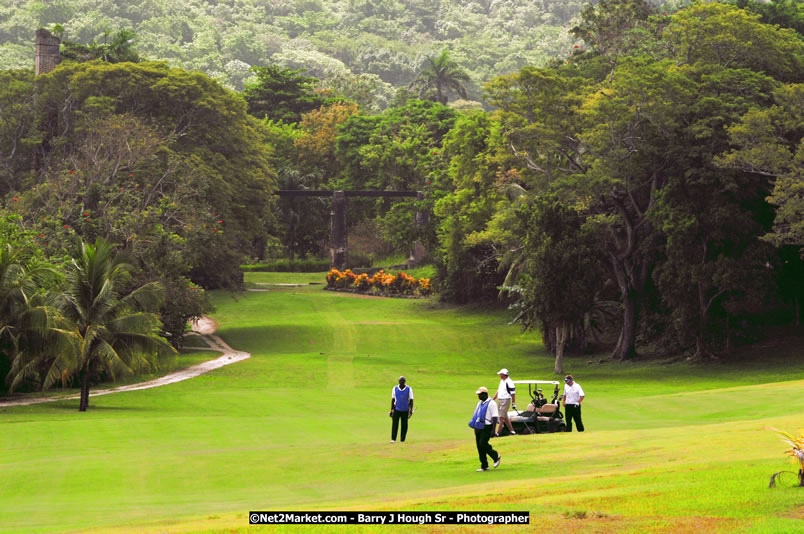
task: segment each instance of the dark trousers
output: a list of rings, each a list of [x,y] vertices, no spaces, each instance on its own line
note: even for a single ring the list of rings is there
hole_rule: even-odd
[[[573,420],[575,421],[577,428],[578,432],[584,432],[584,426],[581,417],[581,404],[566,404],[565,407],[566,416],[567,432],[571,432],[573,425]]]
[[[396,440],[400,419],[401,421],[401,441],[405,442],[408,426],[408,411],[394,410],[393,416],[392,427],[392,435],[391,433],[392,440]]]
[[[488,467],[488,462],[487,455],[491,457],[495,462],[499,459],[499,455],[492,447],[489,443],[494,426],[495,425],[485,425],[485,429],[475,429],[476,444],[481,465],[482,468],[487,469]]]

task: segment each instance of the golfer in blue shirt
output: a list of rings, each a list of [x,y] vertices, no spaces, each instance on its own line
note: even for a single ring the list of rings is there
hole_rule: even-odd
[[[391,443],[395,443],[400,422],[401,420],[401,430],[400,441],[405,442],[408,426],[408,419],[412,416],[414,399],[411,387],[406,385],[406,380],[404,376],[399,377],[399,384],[392,389],[391,404],[391,409],[388,415],[392,417],[392,428]]]

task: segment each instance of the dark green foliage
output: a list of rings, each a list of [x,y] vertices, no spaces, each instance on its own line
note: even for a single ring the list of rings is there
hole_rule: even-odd
[[[274,65],[266,67],[255,67],[251,69],[256,73],[257,81],[248,85],[243,94],[248,104],[248,112],[258,118],[279,121],[287,123],[295,123],[300,121],[302,115],[321,106],[325,100],[316,90],[317,78],[302,75],[303,69],[294,70]]]
[[[565,206],[559,197],[543,196],[529,204],[524,202],[516,210],[518,224],[517,233],[523,236],[524,256],[516,285],[504,288],[514,298],[515,321],[527,329],[541,330],[546,345],[556,354],[555,373],[563,373],[563,350],[569,341],[581,349],[585,348],[591,312],[599,298],[606,276],[603,259],[598,245],[600,228],[587,220],[586,216]]]
[[[784,28],[790,28],[798,32],[799,34],[804,35],[804,4],[799,0],[770,0],[770,2],[766,2],[754,0],[736,0],[735,3],[738,7],[751,11],[760,15],[763,23],[781,26]]]
[[[13,156],[9,158],[7,186],[17,192],[7,208],[21,215],[49,257],[63,257],[71,252],[79,238],[92,239],[103,237],[122,245],[142,269],[141,280],[160,281],[170,296],[161,308],[166,335],[178,346],[188,321],[210,309],[205,296],[188,278],[206,287],[239,287],[243,281],[239,266],[244,256],[252,254],[275,225],[270,203],[273,180],[268,133],[260,122],[247,115],[245,102],[204,75],[170,68],[160,63],[65,62],[52,73],[38,77],[35,84],[20,85],[18,101],[25,102],[25,88],[38,97],[30,112],[34,126],[28,130],[7,128],[10,138],[21,139]]]
[[[21,353],[32,353],[40,349],[43,342],[47,337],[47,329],[53,324],[51,318],[52,314],[46,304],[46,290],[59,286],[59,273],[44,261],[41,249],[35,245],[32,232],[23,231],[18,216],[7,216],[0,219],[0,377],[5,379],[11,368],[11,361]],[[0,391],[5,390],[5,382],[1,382]]]
[[[30,178],[36,156],[34,148],[42,142],[43,133],[37,128],[39,117],[33,87],[34,74],[32,70],[20,70],[18,71],[0,71],[0,196],[4,196],[19,190]]]
[[[777,179],[773,200],[787,217],[782,239],[795,240],[798,173],[794,171],[802,131],[784,118],[801,114],[785,110],[798,108],[795,85],[779,86],[802,76],[803,41],[791,31],[764,25],[753,15],[719,3],[695,4],[669,17],[651,16],[648,6],[636,0],[601,4],[585,12],[583,35],[593,46],[591,55],[579,54],[577,63],[546,69],[525,68],[517,75],[496,79],[486,87],[493,103],[501,108],[506,139],[525,168],[519,193],[527,198],[555,190],[566,208],[584,214],[586,222],[604,230],[593,244],[610,268],[607,285],[619,288],[623,324],[613,357],[634,357],[639,331],[655,342],[660,335],[673,338],[699,358],[731,347],[733,336],[772,299],[775,265],[772,250],[759,239],[768,231],[774,214],[765,200],[772,188],[768,175]],[[511,256],[512,274],[526,272],[534,242],[527,243],[501,205],[488,223],[488,238]],[[602,77],[601,57],[611,70]],[[740,148],[730,153],[730,137]],[[780,107],[771,108],[775,96]]]
[[[156,311],[165,295],[159,283],[133,284],[132,273],[134,269],[112,244],[99,238],[93,246],[81,242],[79,252],[68,267],[66,286],[58,298],[57,306],[61,313],[59,334],[63,341],[56,350],[17,353],[11,368],[12,387],[36,374],[36,369],[47,369],[39,378],[43,390],[58,382],[65,383],[77,377],[81,390],[80,411],[86,411],[89,403],[89,390],[92,382],[105,377],[114,378],[120,374],[131,373],[154,366],[159,356],[176,352],[159,334],[162,324]]]
[[[330,263],[328,259],[313,259],[279,260],[263,263],[246,265],[240,266],[244,272],[323,272],[328,271],[330,267]]]

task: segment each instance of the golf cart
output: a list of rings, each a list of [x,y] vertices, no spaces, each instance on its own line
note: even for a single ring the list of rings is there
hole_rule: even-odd
[[[531,401],[525,411],[520,412],[515,410],[509,412],[509,418],[515,431],[519,434],[549,433],[566,431],[566,424],[560,409],[559,396],[560,383],[555,381],[525,380],[513,381],[516,386],[527,384]],[[552,397],[548,402],[540,385],[550,385],[554,387]],[[504,424],[502,435],[508,435],[508,430]]]

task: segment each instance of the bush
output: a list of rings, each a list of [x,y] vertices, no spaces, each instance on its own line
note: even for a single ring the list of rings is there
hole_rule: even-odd
[[[351,268],[367,268],[373,266],[374,256],[371,254],[366,254],[355,252],[348,252],[348,263]]]
[[[272,262],[244,265],[240,268],[245,272],[325,272],[330,268],[329,260],[323,259],[305,259],[295,260],[281,259]]]
[[[432,294],[432,287],[428,278],[421,278],[417,279],[401,271],[394,276],[381,270],[370,277],[365,273],[357,275],[348,269],[342,272],[336,269],[331,269],[326,276],[328,289],[340,289],[382,295],[405,295],[426,296]]]

